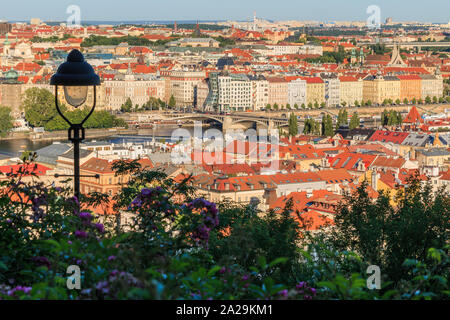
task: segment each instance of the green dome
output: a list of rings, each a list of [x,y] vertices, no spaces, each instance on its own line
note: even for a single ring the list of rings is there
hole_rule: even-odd
[[[5,78],[8,80],[13,80],[17,79],[19,75],[18,75],[17,71],[16,71],[13,69],[10,70],[4,73]]]

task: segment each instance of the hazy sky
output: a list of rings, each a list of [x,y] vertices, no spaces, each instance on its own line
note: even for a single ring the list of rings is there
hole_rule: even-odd
[[[121,21],[132,20],[236,20],[249,20],[255,10],[258,17],[275,20],[317,20],[322,21],[345,20],[356,20],[363,21],[367,20],[366,8],[370,5],[378,5],[381,9],[381,17],[383,22],[386,17],[393,17],[395,21],[450,22],[450,0],[317,0],[313,1],[309,0],[157,0],[38,0],[13,0],[2,6],[0,10],[0,19],[9,20],[28,20],[33,17],[62,21],[67,19],[66,9],[70,4],[81,6],[81,20],[117,20]]]

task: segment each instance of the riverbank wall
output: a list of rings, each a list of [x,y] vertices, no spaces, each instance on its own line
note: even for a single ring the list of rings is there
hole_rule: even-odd
[[[2,138],[0,140],[10,140],[27,139],[33,141],[63,141],[68,140],[68,133],[65,129],[64,131],[45,132],[41,133],[29,132],[17,132],[9,133],[6,137]],[[86,139],[98,139],[105,138],[116,135],[136,135],[140,132],[136,129],[126,129],[114,128],[112,129],[86,129],[85,131]]]

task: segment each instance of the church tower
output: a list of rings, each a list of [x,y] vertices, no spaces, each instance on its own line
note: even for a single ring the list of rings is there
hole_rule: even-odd
[[[388,65],[389,66],[407,66],[407,65],[403,60],[401,56],[399,46],[398,44],[394,44],[393,52],[392,55],[391,60]]]
[[[197,20],[196,28],[193,35],[196,37],[200,37],[201,35],[200,26],[199,28],[199,23]]]
[[[10,56],[11,54],[11,46],[10,42],[8,38],[8,33],[6,33],[6,39],[4,43],[3,54],[7,56]]]
[[[353,48],[351,52],[351,58],[350,62],[351,64],[355,64],[357,61],[356,54],[356,50]]]
[[[363,48],[361,46],[359,58],[359,61],[362,65],[365,61],[365,57]]]

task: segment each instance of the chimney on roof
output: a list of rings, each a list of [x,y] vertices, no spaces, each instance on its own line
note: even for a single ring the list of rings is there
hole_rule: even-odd
[[[396,169],[394,172],[394,176],[397,181],[399,178],[399,169]]]
[[[265,189],[264,194],[264,198],[266,201],[266,205],[271,206],[277,200],[277,196],[276,189],[274,188],[268,188],[270,189]]]
[[[371,184],[372,188],[376,191],[378,190],[378,184],[379,174],[374,170],[373,169],[371,176]]]

